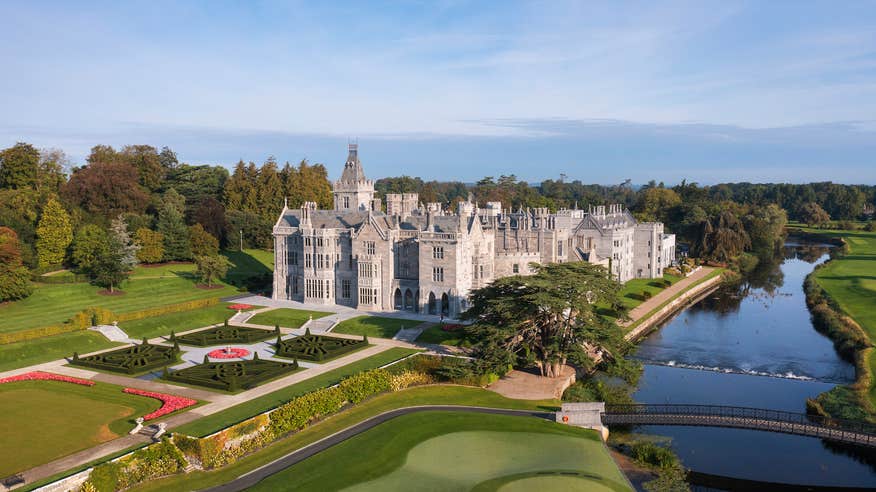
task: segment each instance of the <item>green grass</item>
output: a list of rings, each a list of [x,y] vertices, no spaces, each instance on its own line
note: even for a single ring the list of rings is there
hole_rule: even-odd
[[[556,410],[560,403],[556,400],[535,401],[509,399],[488,390],[474,387],[437,385],[413,388],[399,392],[378,396],[335,415],[275,443],[262,450],[242,458],[233,464],[211,472],[196,471],[186,475],[146,482],[130,490],[145,491],[175,491],[198,490],[225,483],[290,452],[382,412],[402,407],[431,404],[449,404],[483,406],[488,407],[545,410]]]
[[[109,341],[101,334],[91,331],[80,331],[71,333],[20,342],[9,344],[0,345],[0,371],[4,371],[60,359],[71,356],[74,351],[79,353],[79,355],[123,345]]]
[[[130,338],[139,339],[144,337],[151,338],[167,335],[172,331],[178,334],[185,331],[221,323],[236,313],[228,308],[228,303],[221,303],[216,305],[183,312],[173,313],[137,320],[119,323],[119,327],[128,334]]]
[[[823,235],[827,237],[842,237],[847,243],[850,249],[845,256],[837,257],[815,272],[815,278],[818,283],[839,306],[847,314],[859,324],[872,342],[876,341],[876,292],[873,288],[876,277],[876,232],[828,230],[801,228],[806,232]],[[867,396],[873,406],[876,406],[876,381],[872,377]],[[868,365],[872,374],[876,374],[876,355],[870,350]]]
[[[422,323],[422,321],[406,319],[377,317],[371,316],[360,316],[342,322],[331,331],[338,333],[356,335],[367,335],[370,337],[387,338],[391,338],[402,328],[411,328]]]
[[[271,326],[277,325],[287,328],[298,328],[308,321],[311,316],[316,320],[334,313],[285,308],[281,308],[257,314],[247,322],[250,323]]]
[[[0,384],[0,411],[4,425],[0,437],[0,478],[53,460],[123,435],[135,425],[132,419],[158,409],[161,404],[158,400],[124,393],[121,387],[100,382],[90,387],[68,383],[49,381],[29,381]]]
[[[196,436],[204,436],[276,407],[298,396],[318,389],[336,384],[342,379],[351,375],[385,365],[417,352],[418,350],[395,347],[383,352],[313,377],[298,383],[268,394],[231,407],[225,410],[174,429],[174,431]]]
[[[458,328],[452,331],[446,331],[442,329],[440,324],[435,324],[422,332],[416,340],[417,342],[431,344],[437,344],[451,346],[455,346],[466,345],[467,341],[465,335],[464,328]]]
[[[172,264],[153,267],[136,267],[129,281],[124,282],[120,288],[126,294],[118,296],[106,296],[98,294],[101,288],[86,283],[68,284],[37,284],[35,291],[30,297],[0,306],[0,316],[4,321],[0,326],[0,333],[63,323],[76,313],[90,306],[99,306],[116,313],[124,313],[205,298],[228,296],[239,293],[228,282],[272,271],[269,266],[273,253],[247,249],[245,252],[225,252],[232,264],[228,274],[220,289],[200,289],[195,287],[194,264]]]
[[[624,284],[619,294],[623,305],[629,309],[633,308],[646,301],[640,297],[644,291],[649,292],[652,296],[666,289],[660,285],[660,279],[631,279]],[[665,274],[662,279],[670,280],[673,284],[683,278]]]
[[[636,320],[626,327],[626,331],[631,331],[644,321],[648,319],[680,296],[697,286],[707,281],[724,273],[724,269],[720,268],[715,268],[712,272],[693,283],[687,286],[687,288],[677,293],[647,313]]]
[[[415,484],[420,490],[471,490],[480,483],[508,478],[511,484],[515,478],[524,479],[531,490],[555,491],[576,490],[630,490],[625,480],[595,432],[530,417],[472,414],[457,412],[423,412],[399,417],[333,447],[267,478],[249,490],[258,492],[288,489],[291,484],[298,491],[346,490],[364,491],[405,490]],[[528,480],[538,477],[537,472],[565,471],[562,477],[572,481]],[[588,479],[577,477],[569,472],[577,472],[594,477]]]

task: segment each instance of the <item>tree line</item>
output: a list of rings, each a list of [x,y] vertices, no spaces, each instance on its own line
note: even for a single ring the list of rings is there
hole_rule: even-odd
[[[287,198],[290,206],[299,206],[306,201],[316,201],[322,208],[331,206],[331,188],[324,166],[301,161],[296,167],[287,162],[280,168],[272,156],[261,165],[239,161],[231,173],[223,166],[181,164],[173,150],[145,145],[127,145],[118,150],[105,144],[93,147],[84,165],[74,167],[61,149],[38,149],[31,144],[20,142],[0,152],[0,301],[23,298],[32,293],[31,276],[66,266],[113,292],[136,263],[155,263],[173,261],[196,261],[200,280],[209,285],[227,269],[226,260],[218,254],[221,248],[254,247],[268,249],[272,247],[271,228]]]

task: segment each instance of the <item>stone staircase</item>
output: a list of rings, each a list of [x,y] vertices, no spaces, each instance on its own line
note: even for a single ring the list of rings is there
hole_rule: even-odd
[[[331,331],[334,327],[337,321],[335,316],[328,316],[326,317],[312,320],[307,323],[306,327],[310,329],[311,333],[323,333]]]
[[[158,441],[162,435],[166,432],[166,424],[161,423],[159,424],[154,424],[142,427],[137,433],[137,434],[149,437],[155,441]]]

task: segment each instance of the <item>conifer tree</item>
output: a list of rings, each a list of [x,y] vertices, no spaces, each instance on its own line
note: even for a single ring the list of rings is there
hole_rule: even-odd
[[[185,205],[183,197],[172,188],[164,193],[161,205],[159,209],[159,216],[156,230],[164,235],[164,259],[169,261],[176,260],[188,260],[192,258],[189,239],[189,230],[186,226],[184,220]]]
[[[38,266],[43,267],[62,264],[66,251],[73,238],[73,234],[69,216],[67,212],[55,198],[50,198],[44,208],[36,230],[37,236],[36,246],[38,257]]]

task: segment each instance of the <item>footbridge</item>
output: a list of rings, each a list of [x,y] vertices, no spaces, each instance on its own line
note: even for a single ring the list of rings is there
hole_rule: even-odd
[[[871,447],[876,447],[876,424],[846,420],[775,410],[745,407],[706,405],[668,404],[641,404],[613,405],[607,404],[600,412],[600,418],[603,425],[671,425],[724,427],[748,429],[816,437],[832,441]]]

